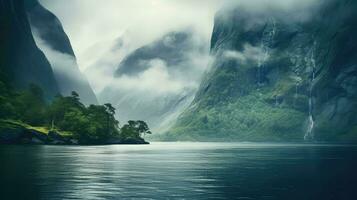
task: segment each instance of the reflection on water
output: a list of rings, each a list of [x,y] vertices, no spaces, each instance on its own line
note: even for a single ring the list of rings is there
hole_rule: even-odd
[[[285,199],[357,199],[357,146],[320,145],[268,144],[238,143],[154,143],[150,145],[138,146],[130,145],[96,146],[85,147],[81,146],[0,146],[0,190],[2,199]]]

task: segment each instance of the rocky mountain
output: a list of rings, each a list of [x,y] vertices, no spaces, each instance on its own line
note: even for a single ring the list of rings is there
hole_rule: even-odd
[[[101,92],[99,96],[101,101],[111,101],[119,111],[120,121],[124,122],[131,119],[138,119],[146,121],[155,132],[161,132],[167,129],[182,111],[192,102],[194,95],[197,90],[200,79],[207,65],[201,61],[204,57],[208,55],[207,46],[204,41],[200,40],[192,30],[184,30],[168,33],[154,41],[135,50],[127,55],[120,63],[115,73],[113,82]]]
[[[193,102],[190,106],[179,118],[175,125],[166,135],[165,139],[172,140],[227,140],[250,141],[301,141],[306,140],[329,141],[357,141],[357,41],[355,37],[357,33],[357,2],[353,0],[327,0],[315,5],[308,10],[297,11],[266,9],[262,11],[239,7],[225,9],[217,13],[211,42],[211,53],[215,58],[213,65],[201,84]]]
[[[54,71],[55,77],[58,83],[61,94],[68,95],[73,91],[75,91],[79,93],[83,102],[86,104],[96,104],[98,103],[95,95],[85,75],[80,72],[75,55],[68,37],[65,32],[59,19],[52,13],[35,0],[28,0],[26,3],[26,8],[33,34],[37,44],[43,51],[51,64]]]
[[[31,32],[31,30],[26,13],[23,0],[0,0],[0,68],[3,73],[15,88],[20,89],[28,88],[28,85],[32,83],[37,85],[42,88],[47,99],[51,99],[55,95],[59,93],[59,89],[50,64],[41,50],[37,47]]]

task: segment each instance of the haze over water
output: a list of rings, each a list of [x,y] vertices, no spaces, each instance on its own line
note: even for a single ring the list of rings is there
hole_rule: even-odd
[[[300,144],[266,144],[244,143],[153,143],[149,145],[77,146],[0,146],[0,188],[3,199],[352,199],[357,198],[356,188],[357,184],[357,146]]]

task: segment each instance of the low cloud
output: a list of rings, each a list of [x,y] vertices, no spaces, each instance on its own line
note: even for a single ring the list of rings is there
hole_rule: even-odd
[[[96,103],[95,97],[91,91],[89,83],[86,77],[80,70],[77,63],[76,59],[73,55],[65,53],[60,52],[52,48],[50,44],[46,43],[40,36],[36,28],[32,27],[32,33],[38,47],[42,50],[45,55],[51,66],[58,84],[60,91],[62,95],[69,95],[73,91],[77,91],[80,95],[84,103]]]
[[[86,73],[96,93],[100,93],[104,87],[110,84],[113,73],[117,66],[124,57],[134,50],[151,42],[159,38],[170,31],[179,30],[189,26],[195,29],[199,38],[209,44],[214,22],[214,17],[217,11],[224,7],[232,8],[238,5],[245,8],[251,12],[268,12],[275,13],[276,10],[283,10],[287,11],[291,14],[308,7],[321,0],[210,0],[149,0],[145,1],[139,0],[108,0],[104,1],[92,0],[48,0],[40,0],[41,3],[55,14],[59,18],[71,40],[72,45],[76,54],[78,63],[82,71]],[[301,19],[309,15],[309,10],[305,9],[297,18]],[[117,45],[117,39],[121,39],[124,45],[119,48]]]
[[[223,53],[223,56],[227,59],[231,59],[236,61],[241,64],[253,63],[257,63],[264,57],[268,57],[269,55],[264,51],[262,47],[258,46],[259,47],[250,45],[252,44],[246,43],[244,46],[242,51],[240,51],[228,50]]]
[[[299,22],[303,22],[311,19],[316,10],[323,0],[241,0],[237,1],[228,3],[220,10],[219,15],[223,16],[231,14],[230,10],[234,9],[236,15],[240,18],[245,18],[244,27],[247,30],[254,27],[254,25],[259,24],[265,24],[267,19],[278,19],[287,23]]]
[[[185,58],[174,66],[167,63],[159,58],[146,58],[144,57],[137,63],[141,66],[145,66],[144,69],[149,69],[144,72],[139,71],[143,69],[137,68],[135,77],[129,76],[114,77],[118,68],[119,64],[124,58],[135,50],[125,35],[117,39],[117,43],[108,44],[107,49],[102,53],[102,57],[85,70],[86,75],[91,81],[95,83],[93,87],[97,94],[100,94],[105,88],[109,87],[113,89],[116,88],[122,90],[124,86],[128,88],[132,83],[133,87],[138,85],[135,81],[141,84],[144,84],[142,80],[146,80],[145,84],[152,85],[153,81],[149,81],[145,78],[148,73],[153,73],[152,68],[155,67],[157,73],[160,66],[161,71],[151,78],[160,80],[159,75],[169,77],[171,81],[178,82],[181,86],[176,88],[186,87],[188,85],[198,85],[202,75],[209,66],[211,59],[209,52],[209,42],[201,38],[199,33],[194,31],[189,33],[190,39],[184,43],[190,46],[182,50],[181,47],[172,47],[172,49],[178,48],[177,49],[178,56]],[[160,41],[162,40],[165,45],[171,46],[173,41],[170,41],[171,37],[156,38]],[[149,44],[152,45],[157,44],[157,42],[151,43]],[[129,66],[132,70],[136,66]],[[128,83],[123,83],[124,79]],[[164,91],[174,91],[165,89]],[[188,31],[186,28],[182,31]],[[173,58],[164,58],[168,60]],[[158,52],[159,55],[162,52]],[[166,79],[162,79],[163,82]],[[160,83],[156,82],[160,86]]]
[[[145,92],[150,92],[151,94],[155,94],[160,95],[164,93],[175,93],[180,92],[186,87],[191,87],[193,86],[182,82],[178,80],[173,76],[169,72],[165,62],[159,59],[154,59],[149,61],[142,61],[147,63],[150,67],[146,70],[138,75],[134,76],[130,76],[124,75],[113,80],[111,85],[116,88],[126,92],[136,92],[140,93],[145,94]],[[145,98],[145,96],[142,97]]]
[[[259,11],[268,10],[269,8],[273,8],[283,10],[290,10],[294,11],[295,10],[309,7],[316,4],[317,3],[323,1],[321,0],[240,0],[238,1],[230,2],[231,4],[230,5],[234,4],[240,6],[242,6],[254,12],[255,11]]]
[[[193,90],[197,89],[200,83],[200,80],[207,67],[211,61],[211,57],[207,55],[199,55],[195,54],[188,61],[177,66],[167,66],[167,63],[163,60],[159,59],[143,60],[142,64],[149,67],[145,70],[133,76],[128,75],[124,75],[111,79],[111,82],[108,84],[111,89],[118,90],[122,93],[139,93],[143,94],[148,93],[152,96],[179,94],[184,90]],[[146,99],[144,95],[142,99]]]
[[[78,59],[81,68],[85,69],[94,63],[92,58],[99,58],[101,54],[108,46],[102,44],[115,41],[119,37],[125,38],[125,43],[129,43],[135,49],[149,43],[167,33],[174,30],[180,30],[184,27],[191,26],[197,30],[202,38],[209,42],[210,37],[213,25],[214,14],[223,4],[221,0],[199,0],[195,1],[179,0],[149,0],[145,1],[139,0],[108,0],[104,1],[92,0],[73,0],[64,2],[63,0],[40,0],[42,4],[58,16],[70,38]],[[91,48],[92,56],[87,52]]]
[[[126,43],[118,45],[117,41],[121,38],[115,40],[97,44],[92,47],[85,52],[85,57],[93,58],[87,61],[89,65],[84,71],[89,80],[91,81],[93,90],[98,94],[102,91],[105,87],[110,86],[114,77],[115,71],[117,67],[120,62],[131,50],[131,49]]]
[[[160,132],[167,129],[173,123],[176,118],[190,103],[200,83],[200,78],[208,65],[207,57],[202,57],[190,60],[187,67],[179,65],[177,66],[168,66],[165,61],[157,58],[149,60],[142,61],[148,68],[133,75],[129,75],[125,74],[112,79],[110,84],[99,95],[102,102],[112,102],[115,107],[119,110],[119,116],[120,121],[124,122],[131,119],[138,119],[147,121],[151,128],[156,132]]]
[[[76,80],[80,78],[77,73],[73,73],[77,68],[77,64],[76,59],[72,55],[60,52],[55,50],[40,37],[37,30],[33,27],[32,28],[32,33],[37,45],[44,53],[46,57],[50,63],[54,72],[57,74],[61,74],[66,76],[73,80]]]

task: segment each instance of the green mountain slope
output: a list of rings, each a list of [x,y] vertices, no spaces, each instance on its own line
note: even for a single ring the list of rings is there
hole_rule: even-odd
[[[211,51],[216,60],[211,69],[207,74],[191,106],[180,117],[176,124],[163,138],[167,140],[204,140],[273,141],[298,141],[309,140],[332,141],[357,141],[357,65],[357,41],[355,37],[357,33],[357,2],[350,0],[332,0],[325,1],[308,11],[311,15],[302,17],[303,12],[276,11],[252,12],[242,7],[223,10],[216,15],[211,44]]]

